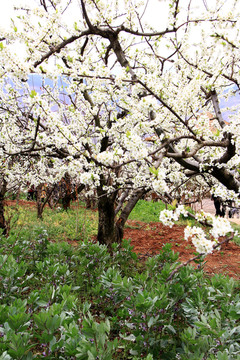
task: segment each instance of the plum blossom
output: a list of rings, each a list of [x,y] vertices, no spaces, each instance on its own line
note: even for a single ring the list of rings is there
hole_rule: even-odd
[[[207,239],[204,231],[202,228],[195,226],[192,227],[188,226],[184,229],[184,237],[186,241],[189,238],[191,238],[192,242],[195,247],[197,252],[207,254],[212,252],[213,251],[213,247],[216,243],[217,242],[213,241]]]
[[[228,235],[226,234],[233,231],[229,221],[227,219],[219,217],[214,217],[213,222],[213,227],[210,231],[210,233],[214,238],[214,239],[218,240],[218,237]]]
[[[104,151],[102,152],[97,155],[97,161],[105,165],[111,165],[113,164],[113,160],[114,156],[113,152],[109,151]]]
[[[163,194],[168,191],[169,191],[169,189],[166,182],[166,172],[164,168],[162,168],[158,170],[157,174],[157,178],[155,178],[152,182],[152,186],[154,191],[158,193]]]
[[[196,214],[196,220],[201,221],[207,221],[212,224],[212,228],[209,232],[213,239],[213,240],[208,239],[206,234],[204,230],[200,227],[194,226],[193,227],[187,226],[184,231],[184,240],[191,238],[192,242],[195,247],[197,252],[207,254],[212,252],[214,245],[216,245],[220,236],[224,236],[233,231],[229,221],[223,218],[215,217],[211,214],[202,211]],[[159,220],[166,226],[173,227],[174,221],[178,220],[180,215],[187,216],[187,212],[183,205],[180,205],[175,211],[171,210],[164,210],[160,212]]]
[[[80,175],[80,181],[82,184],[89,185],[93,185],[95,183],[97,184],[99,182],[99,178],[98,174],[94,174],[90,172],[85,172]]]
[[[177,221],[179,217],[178,216],[178,215],[171,210],[166,210],[168,209],[161,211],[159,217],[159,221],[163,223],[166,226],[172,227],[174,225],[174,221]]]

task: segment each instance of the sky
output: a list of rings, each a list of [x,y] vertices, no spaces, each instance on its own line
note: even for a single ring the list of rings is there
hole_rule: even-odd
[[[167,11],[168,9],[166,0],[145,0],[148,5],[147,4],[145,15],[147,17],[155,24],[158,25],[160,20],[162,24],[166,19],[167,17]],[[6,27],[10,25],[11,20],[10,20],[13,15],[14,14],[13,9],[14,4],[21,4],[32,5],[33,2],[39,3],[39,0],[2,0],[0,18],[0,27]],[[79,6],[76,12],[77,14],[78,12]],[[72,12],[71,14],[71,19],[72,17]]]
[[[144,0],[144,7],[146,4],[146,10],[144,14],[144,17],[149,19],[153,25],[159,25],[160,23],[163,28],[166,23],[168,11],[168,4],[172,1],[168,0]],[[24,4],[30,6],[34,3],[39,4],[40,0],[1,0],[0,27],[4,27],[9,26],[11,20],[10,20],[13,15],[13,8],[14,4],[20,6]],[[190,1],[191,5],[191,8],[194,9],[194,15],[196,12],[196,15],[203,10],[210,9],[215,6],[215,0],[180,0],[179,4],[187,9]],[[228,9],[235,0],[225,0],[225,8],[223,7],[223,11],[225,11],[224,9]],[[77,5],[76,14],[80,11],[80,7],[81,6]],[[74,13],[71,11],[71,20]],[[65,0],[66,5],[69,1]],[[106,2],[109,0],[105,0]]]

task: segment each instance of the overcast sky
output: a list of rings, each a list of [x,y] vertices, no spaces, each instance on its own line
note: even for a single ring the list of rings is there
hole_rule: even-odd
[[[144,3],[147,5],[145,14],[146,18],[150,19],[154,24],[159,24],[164,25],[165,21],[167,17],[168,9],[168,4],[172,1],[168,0],[144,0]],[[3,27],[10,25],[10,20],[13,15],[13,8],[14,4],[20,7],[26,5],[31,6],[35,3],[39,4],[41,0],[1,0],[0,26]],[[181,0],[179,3],[181,7],[188,8],[189,3],[191,3],[191,7],[196,15],[203,10],[209,10],[215,7],[215,0]],[[222,11],[224,12],[230,8],[234,0],[225,0],[225,3],[222,7]],[[69,2],[65,1],[66,5]],[[73,15],[73,12],[70,14]]]
[[[167,20],[168,6],[169,0],[144,0],[147,5],[146,10],[144,16],[150,20],[153,25],[157,25],[161,24],[161,28],[163,28]],[[14,14],[13,9],[14,4],[17,4],[18,7],[21,4],[25,4],[31,6],[35,1],[38,5],[40,0],[2,0],[0,18],[0,28],[8,27],[11,22],[11,18]],[[195,1],[202,3],[203,0],[192,0]],[[188,4],[188,0],[183,0],[187,2]],[[71,15],[72,17],[73,13],[72,11]],[[78,12],[75,12],[75,16],[76,14]],[[213,1],[215,0],[210,0]]]

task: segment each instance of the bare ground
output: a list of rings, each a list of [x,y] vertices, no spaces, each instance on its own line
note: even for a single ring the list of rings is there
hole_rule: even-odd
[[[145,257],[158,253],[166,243],[170,243],[172,246],[172,250],[179,253],[179,258],[181,262],[185,262],[194,256],[195,249],[190,240],[184,240],[184,226],[175,225],[171,228],[165,226],[161,223],[154,222],[149,224],[128,220],[124,233],[124,239],[130,239],[135,252],[140,254]],[[204,270],[209,275],[217,273],[228,275],[236,279],[240,280],[240,247],[231,241],[222,246],[219,250],[215,250],[214,254],[207,255]]]

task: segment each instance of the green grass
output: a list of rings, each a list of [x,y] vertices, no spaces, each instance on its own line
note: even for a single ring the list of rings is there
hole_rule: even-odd
[[[159,215],[162,210],[166,209],[166,205],[162,202],[161,201],[155,202],[151,201],[139,200],[138,202],[132,211],[129,217],[129,219],[134,220],[136,220],[148,223],[149,222],[158,222],[159,220]],[[173,209],[172,208],[169,204],[168,207],[169,209]]]
[[[36,207],[17,206],[11,206],[7,207],[6,212],[7,218],[12,217],[11,224],[12,232],[19,232],[19,236],[24,236],[30,239],[34,232],[41,228],[47,230],[48,235],[50,240],[59,241],[75,240],[76,241],[88,239],[96,233],[97,225],[97,212],[85,209],[85,208],[83,203],[75,204],[69,211],[62,211],[60,208],[52,209],[45,207],[42,220],[37,218],[37,212]]]
[[[235,235],[233,240],[236,244],[240,246],[240,225],[232,223],[231,224],[233,229],[239,233],[239,237],[238,235]]]

